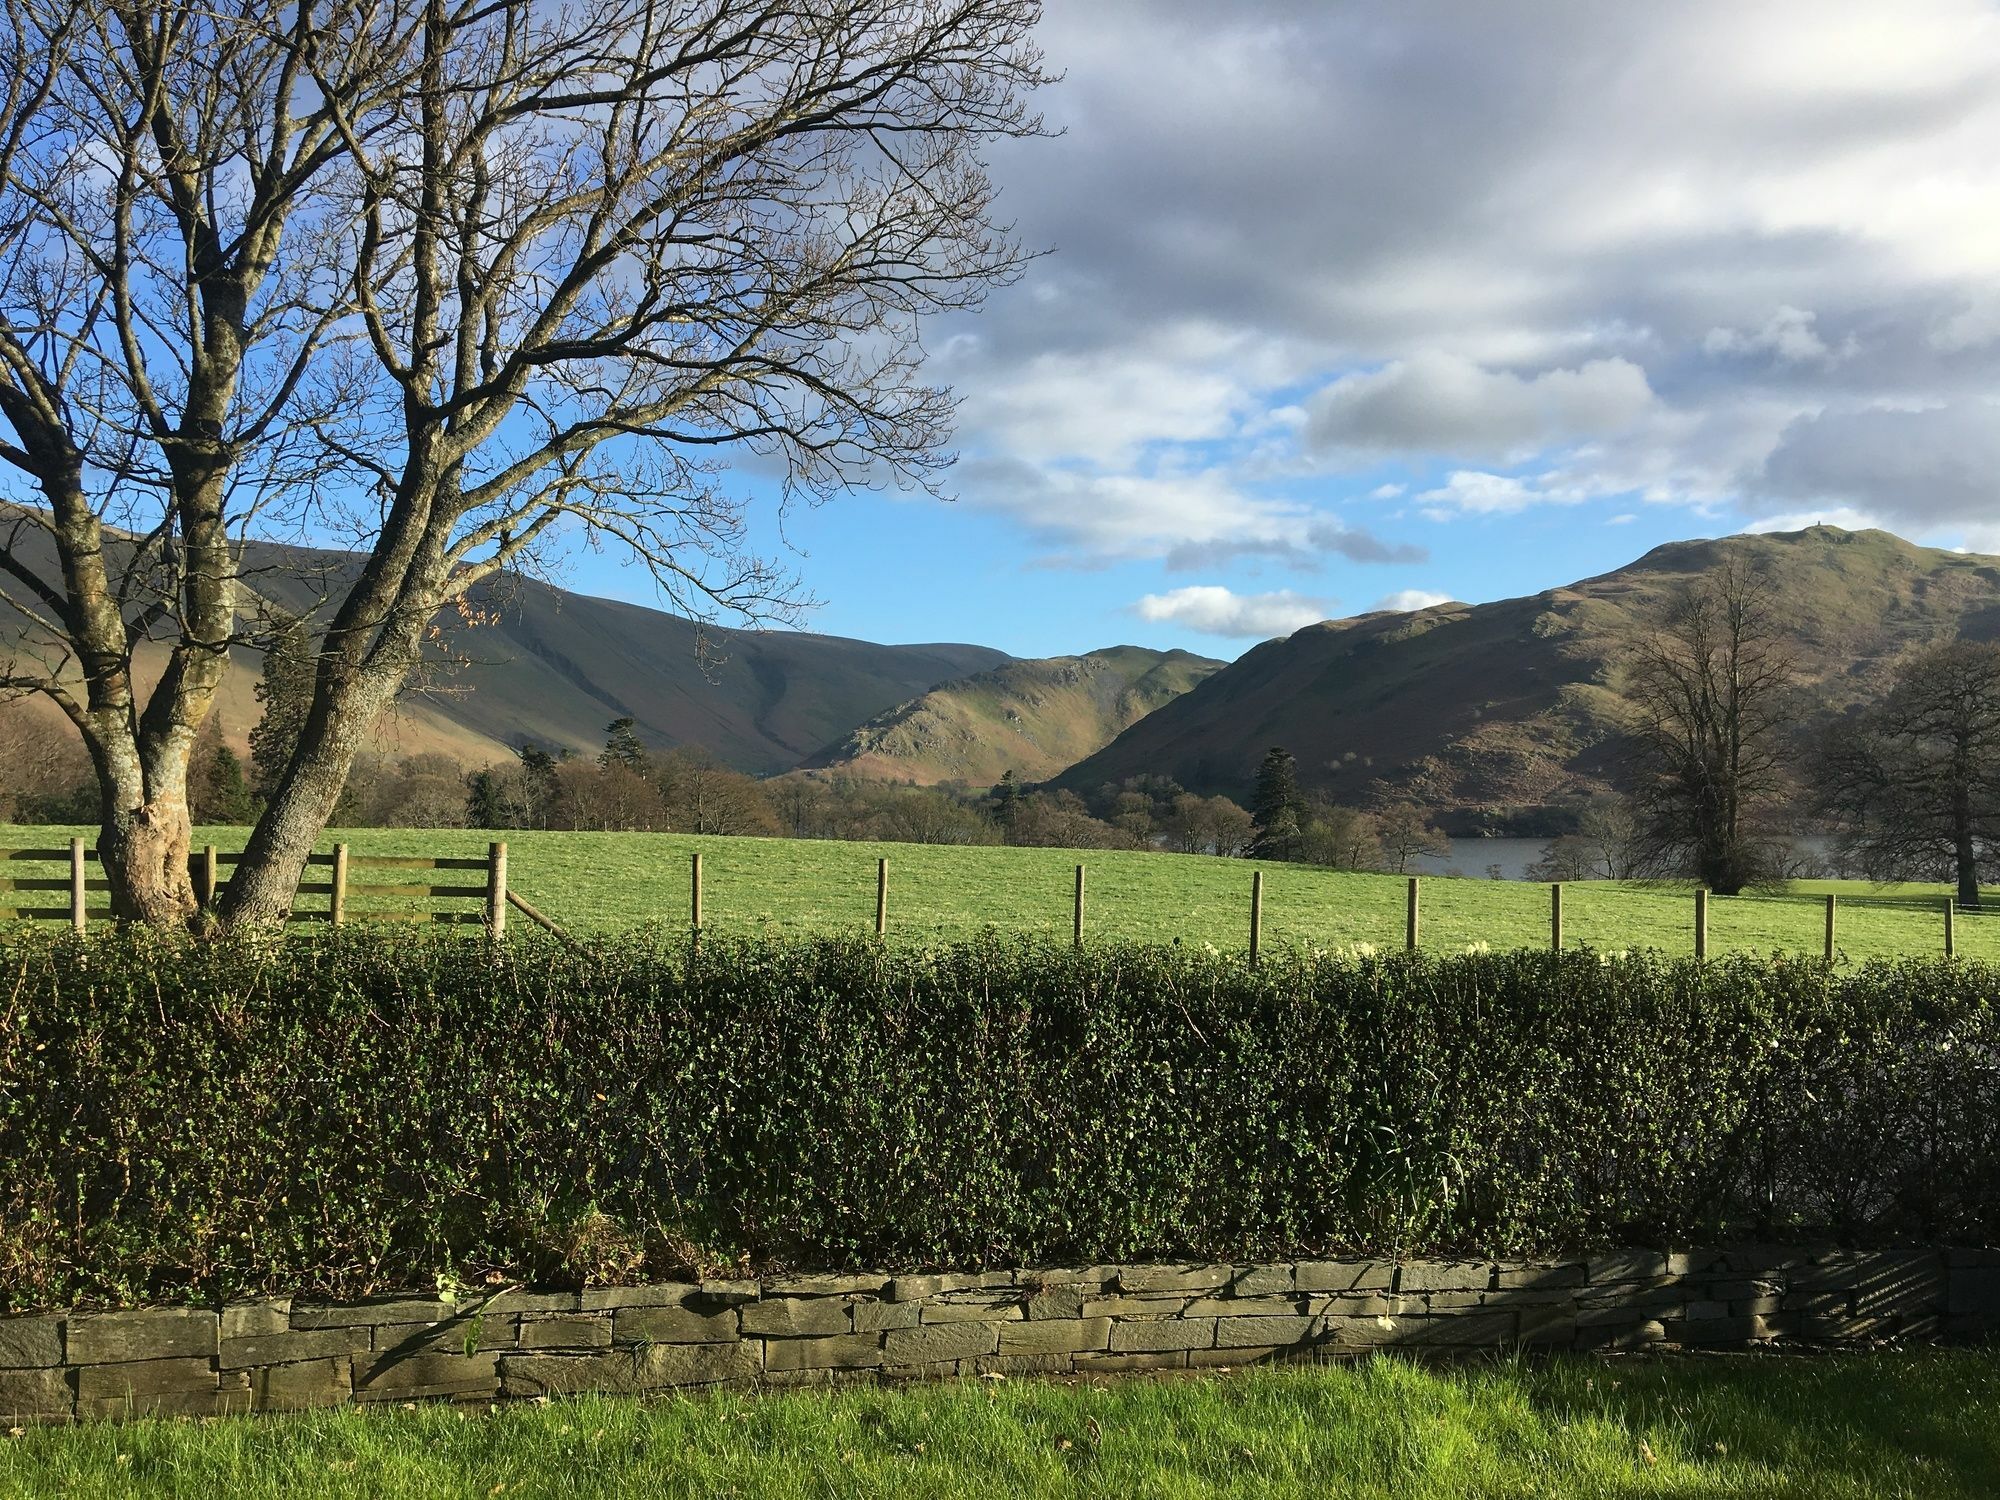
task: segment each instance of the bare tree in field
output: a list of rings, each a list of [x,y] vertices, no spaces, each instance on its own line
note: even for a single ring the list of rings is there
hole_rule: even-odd
[[[1924,650],[1903,664],[1888,695],[1878,706],[1833,727],[1820,751],[1815,803],[1839,827],[1842,849],[1865,873],[1875,879],[1942,877],[1956,882],[1958,903],[1970,909],[1979,907],[1979,866],[2000,851],[2000,644],[1955,641]]]
[[[476,587],[555,542],[611,542],[645,563],[680,609],[782,616],[796,597],[793,580],[746,551],[744,501],[726,475],[751,463],[785,499],[819,500],[851,485],[934,485],[953,416],[950,394],[922,380],[918,328],[926,314],[971,306],[1020,267],[1021,251],[994,219],[982,145],[1039,128],[1022,101],[1043,78],[1030,38],[1038,0],[827,0],[807,8],[758,0],[493,0],[480,6],[391,1],[324,16],[156,8],[86,20],[45,68],[26,47],[8,186],[55,153],[27,123],[42,74],[130,77],[134,102],[79,87],[75,111],[99,135],[119,138],[129,117],[216,116],[218,142],[203,154],[146,131],[131,149],[170,229],[221,204],[231,223],[183,237],[223,241],[263,273],[269,346],[254,404],[241,381],[200,416],[219,467],[206,508],[164,506],[154,526],[127,526],[188,579],[165,608],[129,605],[81,564],[43,592],[13,569],[42,638],[101,675],[75,627],[91,615],[127,678],[134,630],[164,629],[206,693],[177,712],[198,729],[236,624],[230,536],[286,524],[303,536],[352,540],[366,555],[320,610],[313,701],[222,905],[225,922],[274,920],[287,910],[305,861],[370,730],[455,613],[477,614]],[[75,255],[71,343],[102,342],[87,362],[111,386],[129,471],[167,485],[166,439],[122,411],[155,344],[206,355],[205,324],[170,319],[215,282],[192,252],[177,283],[162,251],[147,296],[155,324],[125,344],[97,332],[123,301],[128,264],[116,255]],[[185,915],[185,802],[171,792],[183,768],[163,755],[138,785],[104,768],[107,847],[128,827],[160,825],[148,883],[114,873],[132,913],[157,920]],[[85,464],[75,485],[76,557],[139,478],[110,483]],[[163,81],[135,62],[157,31],[183,39]],[[152,704],[123,708],[142,759]],[[250,229],[277,235],[284,252],[247,250]],[[311,167],[265,167],[278,141]],[[74,392],[57,428],[89,426]],[[266,60],[259,71],[228,60],[245,48]],[[50,671],[30,685],[75,695]],[[53,241],[80,238],[47,213]]]
[[[1776,871],[1775,821],[1789,787],[1786,763],[1796,668],[1779,622],[1767,608],[1756,575],[1732,562],[1676,591],[1660,629],[1636,645],[1626,670],[1625,695],[1630,704],[1637,841],[1645,866],[1661,873],[1688,873],[1719,894],[1733,894]]]

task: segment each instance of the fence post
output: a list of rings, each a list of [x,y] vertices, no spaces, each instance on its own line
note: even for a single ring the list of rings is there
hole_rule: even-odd
[[[1830,965],[1836,958],[1836,906],[1837,898],[1834,893],[1828,893],[1825,899],[1825,938],[1824,953],[1825,959]]]
[[[86,863],[83,838],[73,836],[70,842],[70,917],[74,929],[79,935],[86,931]]]
[[[888,889],[888,859],[882,856],[878,861],[875,921],[875,934],[878,939],[883,939],[886,935]]]
[[[491,937],[497,939],[504,936],[506,916],[507,866],[507,845],[503,840],[490,843],[487,901],[487,923]]]
[[[343,842],[334,844],[332,859],[332,871],[329,896],[329,911],[330,921],[333,926],[343,925],[346,919],[346,901],[349,855],[349,846]]]
[[[691,854],[690,923],[692,932],[698,936],[703,925],[703,882],[702,855],[698,850]]]
[[[1080,947],[1084,939],[1085,915],[1085,866],[1080,863],[1076,866],[1075,880],[1073,935],[1074,944]]]
[[[1954,929],[1955,909],[1955,899],[1951,896],[1945,896],[1943,905],[1944,927],[1944,953],[1947,958],[1955,956],[1955,933]]]
[[[1406,924],[1406,949],[1413,952],[1418,948],[1420,935],[1420,883],[1418,877],[1413,876],[1408,878]]]
[[[1699,887],[1695,893],[1695,956],[1698,961],[1707,957],[1707,932],[1708,890]]]
[[[216,846],[209,844],[204,846],[202,858],[202,877],[201,906],[212,907],[217,899],[219,880],[219,862]]]
[[[1263,890],[1264,877],[1262,870],[1253,870],[1251,901],[1249,945],[1249,962],[1251,967],[1257,967],[1260,961]]]
[[[1551,901],[1550,919],[1551,945],[1552,951],[1560,952],[1562,948],[1562,886],[1560,882],[1552,882],[1550,887]]]

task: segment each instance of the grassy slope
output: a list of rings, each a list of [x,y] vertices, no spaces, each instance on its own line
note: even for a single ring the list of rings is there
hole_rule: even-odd
[[[1044,781],[1099,749],[1140,718],[1180,695],[1224,664],[1186,652],[1117,647],[1082,655],[1016,662],[939,686],[874,718],[803,763],[804,767],[869,779],[990,786],[1011,769],[1024,781]]]
[[[1321,623],[1262,645],[1143,720],[1058,780],[1080,790],[1145,772],[1164,772],[1196,790],[1246,796],[1260,756],[1274,743],[1293,751],[1304,783],[1358,802],[1373,778],[1404,779],[1433,757],[1424,797],[1471,825],[1495,807],[1537,808],[1570,802],[1615,780],[1607,757],[1619,722],[1619,661],[1634,633],[1650,629],[1678,585],[1733,557],[1759,570],[1760,588],[1786,626],[1819,712],[1832,713],[1878,694],[1898,652],[1957,632],[1978,640],[2000,635],[2000,562],[1916,546],[1886,533],[1817,527],[1803,532],[1668,544],[1611,573],[1523,598]]]
[[[1373,1500],[1495,1500],[1499,1497],[1874,1500],[1991,1496],[2000,1464],[2000,1359],[1992,1351],[1698,1361],[1501,1363],[1426,1370],[1385,1358],[1351,1368],[1256,1371],[1236,1377],[1073,1385],[1020,1382],[760,1396],[679,1396],[653,1404],[592,1397],[471,1418],[447,1408],[36,1430],[0,1446],[0,1494],[317,1500],[321,1497],[705,1497],[983,1496],[1336,1497]]]
[[[706,920],[717,931],[792,934],[873,924],[876,857],[890,858],[890,928],[897,941],[933,941],[967,937],[987,927],[1068,937],[1075,864],[1088,865],[1087,921],[1091,936],[1245,946],[1252,862],[1152,853],[798,841],[655,834],[508,832],[512,887],[555,919],[579,931],[610,931],[650,921],[683,924],[688,912],[689,854],[703,852]],[[1841,892],[1840,948],[1851,959],[1936,953],[1941,950],[1943,886],[1879,888],[1858,882],[1814,882],[1784,895],[1710,899],[1710,950],[1819,952],[1823,936],[1823,892]],[[1400,877],[1341,873],[1288,865],[1264,865],[1266,944],[1399,946],[1403,942],[1406,882]],[[1422,940],[1430,948],[1541,946],[1549,941],[1547,887],[1519,882],[1434,878],[1423,881]],[[1592,882],[1564,888],[1565,941],[1604,950],[1651,947],[1681,954],[1692,950],[1692,898],[1685,888]],[[482,855],[492,834],[466,830],[358,830],[343,835],[355,853]],[[1959,915],[1958,952],[2000,961],[2000,909],[1992,916]],[[71,830],[0,827],[0,847],[45,847],[65,841]],[[199,834],[225,851],[242,845],[244,830],[216,829]],[[356,899],[354,909],[392,904]]]

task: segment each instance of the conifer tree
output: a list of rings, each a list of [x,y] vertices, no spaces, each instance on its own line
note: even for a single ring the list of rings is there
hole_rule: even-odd
[[[1305,803],[1298,785],[1295,759],[1288,750],[1274,745],[1267,753],[1259,767],[1251,812],[1254,831],[1251,853],[1253,857],[1269,859],[1288,859],[1295,850],[1303,827]]]

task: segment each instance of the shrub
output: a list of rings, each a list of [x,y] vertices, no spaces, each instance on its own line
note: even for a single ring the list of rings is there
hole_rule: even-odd
[[[629,937],[572,947],[527,936],[506,942],[346,932],[205,945],[135,933],[88,940],[33,934],[0,942],[0,1298],[13,1307],[274,1290],[344,1295],[495,1274],[553,1283],[670,1275],[703,1265],[912,1267],[1399,1252],[1538,1253],[1743,1236],[1991,1238],[2000,1233],[2000,1036],[1993,970],[1958,962],[1879,964],[1843,977],[1816,963],[1501,953],[1445,958],[1293,954],[1254,970],[1212,952],[1133,946],[1070,948],[998,938],[924,953],[835,939],[783,944]]]

